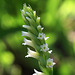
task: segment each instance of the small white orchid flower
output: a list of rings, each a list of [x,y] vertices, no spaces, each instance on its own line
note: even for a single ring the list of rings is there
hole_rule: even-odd
[[[48,45],[47,43],[40,46],[41,47],[41,51],[44,51],[45,52],[49,50]]]
[[[32,42],[33,41],[27,40],[25,37],[24,39],[24,43],[21,44],[24,45],[28,45],[33,47],[34,49],[34,46]]]
[[[35,73],[32,75],[46,75],[44,73],[40,72],[35,69],[34,70]]]
[[[45,34],[43,33],[39,33],[38,37],[37,38],[42,40],[45,36]]]
[[[49,58],[47,61],[47,66],[45,67],[50,68],[48,67],[52,68],[56,63],[53,62],[53,59]]]
[[[39,57],[39,53],[31,50],[28,48],[27,47],[28,51],[27,53],[29,54],[24,57],[29,57],[38,58]]]

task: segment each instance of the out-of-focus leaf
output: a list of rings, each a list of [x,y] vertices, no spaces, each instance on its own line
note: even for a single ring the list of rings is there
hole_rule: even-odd
[[[59,75],[74,75],[75,71],[74,72],[75,63],[74,65],[75,62],[75,61],[74,61],[71,59],[67,60],[69,59],[65,60],[63,60],[59,68]]]
[[[59,14],[61,19],[66,19],[68,16],[75,15],[75,9],[74,11],[75,7],[75,1],[73,0],[69,0],[67,1],[68,0],[64,1],[59,10],[59,13],[57,14]]]
[[[21,75],[21,68],[17,65],[13,65],[11,68],[11,75]]]
[[[11,52],[7,51],[6,51],[2,53],[1,56],[1,64],[4,66],[8,66],[12,64],[13,64],[14,60],[14,56]]]

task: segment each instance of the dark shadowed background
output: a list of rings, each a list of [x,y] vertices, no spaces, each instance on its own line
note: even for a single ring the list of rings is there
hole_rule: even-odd
[[[35,72],[33,70],[34,68],[40,71],[37,60],[32,58],[25,58],[25,55],[27,55],[27,46],[22,46],[23,40],[24,37],[20,36],[22,35],[21,31],[23,30],[27,31],[21,27],[23,26],[21,25],[25,24],[22,18],[20,9],[22,9],[24,3],[31,5],[31,6],[33,9],[33,10],[37,11],[37,15],[41,17],[41,24],[44,28],[44,32],[47,36],[51,37],[46,41],[48,44],[50,49],[54,50],[53,51],[52,55],[51,55],[56,63],[56,65],[54,67],[54,75],[75,75],[75,0],[0,0],[0,75],[31,75]]]

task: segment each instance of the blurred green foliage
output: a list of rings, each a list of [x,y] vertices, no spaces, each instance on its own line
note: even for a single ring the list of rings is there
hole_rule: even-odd
[[[22,28],[22,25],[25,24],[21,16],[20,8],[21,10],[22,8],[24,3],[31,5],[31,6],[33,9],[33,10],[37,11],[37,16],[38,14],[41,18],[41,23],[43,27],[44,25],[44,34],[45,32],[47,37],[48,36],[50,37],[47,41],[48,44],[50,49],[53,49],[53,55],[51,55],[54,59],[57,64],[54,67],[54,75],[75,75],[75,69],[74,71],[75,63],[75,0],[0,0],[0,75],[31,75],[33,73],[33,69],[36,68],[39,70],[39,67],[37,61],[34,59],[32,58],[31,60],[30,58],[26,59],[25,56],[27,53],[27,48],[26,46],[22,46],[21,44],[23,41],[23,37],[21,35],[21,31],[25,30],[26,32],[27,30]]]

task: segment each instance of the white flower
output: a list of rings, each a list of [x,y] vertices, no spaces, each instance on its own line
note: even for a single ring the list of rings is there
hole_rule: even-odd
[[[43,38],[44,40],[45,34],[43,33],[39,33],[38,37],[37,38],[42,40]]]
[[[34,46],[32,42],[33,41],[27,40],[25,37],[24,39],[24,43],[21,44],[24,45],[28,45],[33,47],[34,49]]]
[[[48,45],[47,43],[40,46],[41,47],[41,51],[44,51],[45,52],[49,50]]]
[[[40,72],[35,69],[33,70],[36,72],[32,75],[46,75],[44,73]]]
[[[47,66],[45,67],[50,68],[48,67],[52,68],[56,63],[53,62],[53,59],[49,58],[47,61]]]
[[[24,57],[29,57],[38,58],[39,54],[37,52],[33,51],[28,48],[27,47],[28,51],[27,53],[29,54]]]

